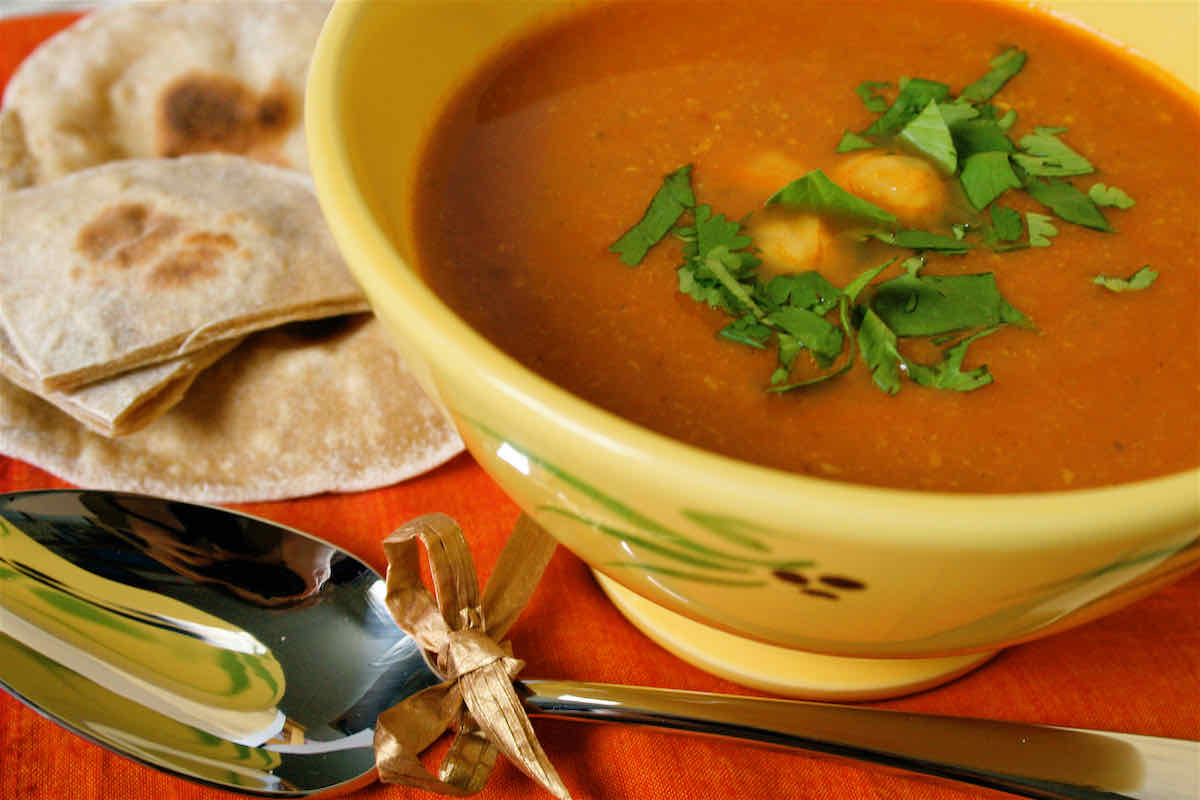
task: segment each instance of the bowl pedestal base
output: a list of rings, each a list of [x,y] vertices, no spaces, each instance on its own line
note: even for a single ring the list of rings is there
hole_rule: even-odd
[[[847,702],[883,699],[921,691],[952,680],[983,664],[996,653],[990,652],[931,658],[881,659],[831,656],[804,652],[767,644],[737,636],[702,624],[657,605],[596,572],[599,584],[620,612],[652,640],[680,658],[703,670],[748,687],[777,694],[804,699]]]

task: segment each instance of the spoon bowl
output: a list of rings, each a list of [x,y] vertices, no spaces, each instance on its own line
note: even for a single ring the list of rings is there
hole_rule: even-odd
[[[278,524],[229,510],[139,495],[83,490],[49,490],[0,495],[0,686],[50,719],[103,747],[174,775],[234,792],[273,797],[332,795],[356,788],[375,778],[374,725],[380,712],[441,679],[417,644],[395,624],[385,604],[385,581],[367,565],[333,545]],[[1036,798],[1193,800],[1200,795],[1200,742],[900,712],[862,707],[542,679],[517,683],[517,692],[529,714],[567,719],[627,723],[805,750]]]
[[[264,795],[301,796],[343,787],[374,771],[373,728],[377,715],[398,700],[438,681],[415,642],[396,626],[383,603],[384,581],[371,568],[339,549],[299,532],[241,513],[133,495],[88,491],[54,491],[5,496],[0,502],[0,562],[5,589],[0,601],[1,684],[27,704],[81,736],[154,767],[205,783]]]

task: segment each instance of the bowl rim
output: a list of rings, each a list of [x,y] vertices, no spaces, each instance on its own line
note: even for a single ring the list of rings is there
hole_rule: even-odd
[[[735,491],[740,506],[774,508],[814,499],[812,522],[838,535],[868,541],[880,539],[876,531],[887,529],[888,543],[1011,551],[1017,535],[1028,545],[1042,547],[1067,546],[1085,540],[1093,546],[1163,530],[1179,532],[1200,527],[1200,467],[1129,483],[1089,488],[1013,493],[967,493],[905,489],[836,481],[761,466],[700,449],[639,426],[562,389],[503,353],[458,317],[415,275],[371,210],[360,188],[341,115],[342,54],[353,44],[354,29],[373,4],[359,0],[336,0],[315,47],[308,78],[304,116],[311,170],[324,215],[353,273],[370,297],[389,297],[388,304],[403,303],[408,323],[420,326],[425,347],[450,356],[438,360],[437,371],[483,383],[540,420],[540,425],[605,450],[608,456],[636,462],[657,484],[692,486],[702,496]],[[906,513],[921,514],[920,523],[902,520]],[[1113,47],[1124,50],[1116,41],[1101,33]]]

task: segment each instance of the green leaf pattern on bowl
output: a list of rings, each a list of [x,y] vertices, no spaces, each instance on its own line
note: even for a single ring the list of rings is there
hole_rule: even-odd
[[[617,539],[649,557],[642,559],[606,562],[605,566],[640,570],[677,579],[737,587],[763,587],[782,574],[799,575],[800,571],[817,567],[814,561],[773,557],[769,540],[784,534],[735,517],[693,509],[682,509],[682,515],[721,542],[721,546],[707,544],[651,518],[560,467],[537,455],[476,419],[465,418],[477,431],[497,444],[511,449],[561,484],[577,492],[615,518],[611,523],[563,505],[546,503],[537,507],[540,512],[558,515],[587,526],[600,533]]]

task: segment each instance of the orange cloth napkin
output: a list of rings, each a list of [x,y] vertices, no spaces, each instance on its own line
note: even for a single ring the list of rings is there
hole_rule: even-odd
[[[1084,727],[1200,740],[1200,575],[1199,571],[1124,610],[1066,633],[1009,649],[983,667],[944,687],[878,705],[907,710]],[[890,800],[964,800],[996,796],[796,753],[624,727],[534,720],[539,739],[576,800],[659,800],[788,798]],[[610,605],[583,563],[560,547],[526,611],[510,633],[515,652],[528,663],[521,677],[562,678],[748,694],[758,694],[691,667],[644,638]],[[383,572],[382,539],[403,521],[437,510],[451,515],[465,530],[484,581],[519,511],[468,455],[463,455],[433,472],[400,485],[364,493],[238,506],[243,510],[287,524],[343,546]],[[172,777],[114,755],[62,729],[0,691],[0,800],[138,800],[142,798],[214,800],[233,796]],[[37,43],[74,19],[70,14],[0,21],[0,90],[16,65]],[[509,764],[500,764],[480,798],[486,800],[546,797],[531,781]],[[0,492],[69,485],[27,464],[0,457]],[[375,784],[352,795],[356,800],[399,800],[434,797],[419,790]]]

